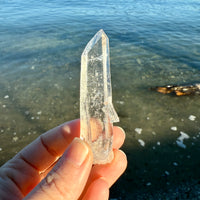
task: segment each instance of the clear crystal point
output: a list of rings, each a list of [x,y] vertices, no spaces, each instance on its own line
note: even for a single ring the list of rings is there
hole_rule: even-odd
[[[80,94],[80,108],[81,130],[80,129],[81,138],[85,140],[91,147],[93,152],[94,162],[96,164],[102,164],[107,163],[112,161],[113,157],[112,145],[113,139],[113,123],[119,121],[118,115],[114,109],[112,102],[112,95],[111,80],[110,71],[109,48],[109,39],[105,33],[101,28],[89,42],[85,48],[82,54],[81,59],[81,71]]]

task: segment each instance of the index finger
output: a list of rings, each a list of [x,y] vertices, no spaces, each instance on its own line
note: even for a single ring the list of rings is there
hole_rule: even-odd
[[[64,152],[73,139],[80,136],[80,120],[75,120],[68,122],[61,125],[55,128],[50,130],[43,134],[34,141],[20,152],[20,156],[21,156],[29,163],[40,172],[44,171],[52,165]]]

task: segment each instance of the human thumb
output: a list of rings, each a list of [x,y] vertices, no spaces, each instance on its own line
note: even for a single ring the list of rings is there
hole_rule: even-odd
[[[43,200],[50,199],[61,200],[59,199],[73,200],[77,199],[81,194],[83,190],[89,175],[92,165],[92,153],[90,149],[86,143],[79,138],[75,138],[56,165],[54,167],[47,175],[28,195],[25,199],[36,200],[41,199]]]

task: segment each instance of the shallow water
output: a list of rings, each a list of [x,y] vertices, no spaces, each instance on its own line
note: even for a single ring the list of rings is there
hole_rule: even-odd
[[[167,84],[187,84],[199,82],[200,72],[200,3],[196,0],[170,0],[166,2],[161,0],[153,1],[146,0],[138,1],[103,1],[99,3],[95,1],[61,1],[41,2],[14,0],[12,1],[0,1],[0,88],[1,92],[0,99],[0,156],[2,164],[22,148],[43,132],[66,121],[79,117],[79,92],[80,56],[86,44],[99,29],[103,28],[110,39],[111,69],[112,74],[113,102],[121,120],[119,124],[125,129],[127,135],[123,150],[127,153],[129,164],[127,171],[111,190],[111,197],[121,199],[143,198],[143,192],[149,198],[161,191],[164,199],[164,192],[172,193],[177,192],[177,188],[182,184],[193,182],[197,184],[200,177],[198,167],[200,163],[199,155],[200,131],[200,114],[199,110],[200,96],[180,97],[158,94],[148,88]],[[176,144],[181,131],[188,134],[189,138],[183,140],[184,148]],[[190,115],[197,117],[192,122]],[[137,133],[137,127],[141,129],[141,134]]]

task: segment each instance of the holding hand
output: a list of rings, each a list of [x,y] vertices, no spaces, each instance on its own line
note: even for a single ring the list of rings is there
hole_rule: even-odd
[[[6,163],[0,168],[0,199],[4,200],[18,200],[22,199],[39,200],[47,200],[45,199],[57,200],[61,199],[72,200],[80,199],[87,200],[106,200],[109,196],[109,189],[112,185],[126,169],[127,161],[125,154],[119,149],[123,143],[125,138],[124,131],[118,127],[113,127],[114,140],[113,143],[114,158],[111,163],[103,165],[92,165],[93,161],[92,153],[90,147],[83,141],[79,139],[80,133],[80,120],[74,120],[61,125],[43,134],[21,151],[14,157]]]

